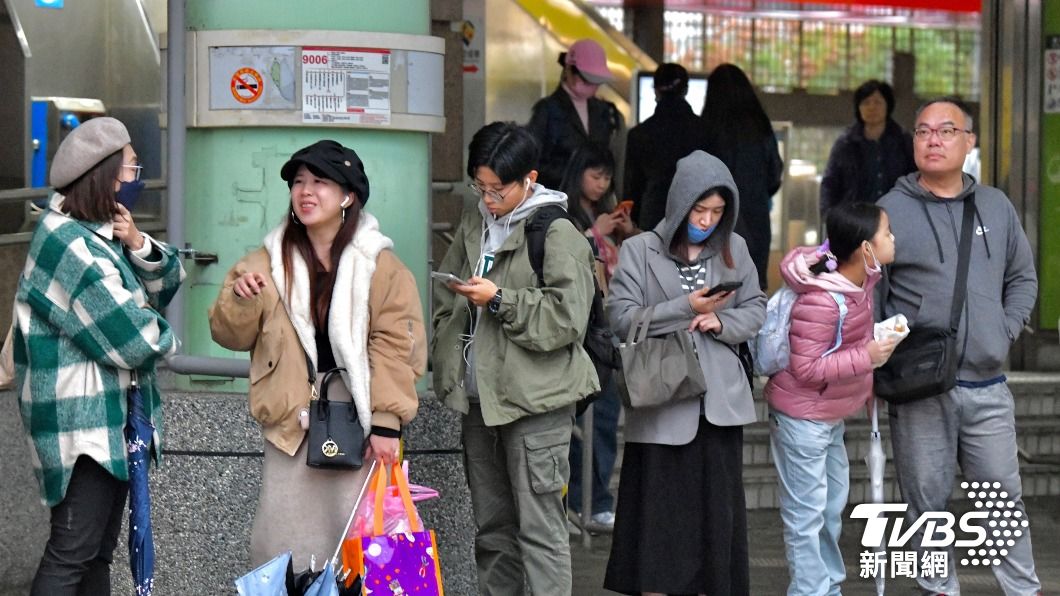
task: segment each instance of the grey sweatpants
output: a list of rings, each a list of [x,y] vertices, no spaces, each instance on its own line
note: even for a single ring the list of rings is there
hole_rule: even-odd
[[[905,404],[889,406],[891,436],[897,474],[902,496],[908,507],[905,517],[909,524],[926,511],[946,511],[958,464],[967,482],[999,482],[1022,519],[1027,519],[1023,501],[1017,449],[1013,397],[1005,382],[980,388],[957,387],[945,394]],[[1028,526],[998,566],[991,567],[997,581],[1006,596],[1032,596],[1041,589],[1033,561],[1030,531]],[[947,578],[916,578],[924,593],[958,596],[960,592],[955,557],[961,557],[951,546],[948,550],[949,573]],[[916,547],[919,562],[925,549],[920,548],[924,532],[922,526],[909,542],[910,548]]]
[[[462,426],[465,468],[469,485],[476,528],[475,551],[480,594],[491,596],[524,594],[526,585],[534,596],[571,596],[572,578],[569,540],[562,490],[570,478],[568,457],[574,412],[573,405],[549,412],[525,417],[504,425],[491,427],[484,425],[479,404],[472,404]]]

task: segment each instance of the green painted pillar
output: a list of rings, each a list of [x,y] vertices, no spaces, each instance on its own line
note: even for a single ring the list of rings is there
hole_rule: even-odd
[[[186,240],[198,251],[218,254],[218,263],[203,266],[187,261],[184,353],[199,356],[235,356],[211,342],[206,311],[216,297],[227,270],[243,255],[260,246],[266,233],[281,222],[288,212],[289,197],[287,185],[279,176],[280,167],[295,150],[322,139],[332,139],[354,149],[362,159],[372,188],[366,210],[378,218],[383,232],[394,240],[396,254],[415,274],[426,309],[429,233],[430,145],[428,132],[296,124],[281,126],[194,127],[190,120],[187,134],[185,184]],[[307,0],[295,3],[288,0],[188,0],[186,15],[187,28],[192,31],[238,30],[317,30],[430,35],[429,1],[425,0],[395,2],[368,0],[351,3],[347,0]],[[190,95],[194,86],[208,84],[205,79],[188,83]]]
[[[1045,51],[1043,66],[1044,93],[1041,120],[1041,148],[1039,245],[1039,313],[1040,327],[1044,329],[1057,329],[1060,316],[1060,234],[1055,233],[1060,227],[1060,2],[1043,2],[1042,9],[1043,47]]]

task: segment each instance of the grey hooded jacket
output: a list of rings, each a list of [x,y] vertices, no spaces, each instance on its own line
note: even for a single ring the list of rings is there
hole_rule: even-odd
[[[902,313],[908,318],[911,327],[948,328],[952,303],[964,199],[975,193],[975,228],[970,257],[966,300],[958,332],[958,345],[961,349],[958,380],[975,382],[992,379],[1002,375],[1002,366],[1011,345],[1028,321],[1037,297],[1037,280],[1031,248],[1013,205],[997,188],[977,184],[972,177],[964,175],[964,189],[955,198],[938,198],[919,184],[919,172],[900,177],[895,187],[877,202],[888,213],[896,249],[894,263],[884,268],[884,276],[877,288],[876,304],[878,320]]]
[[[735,346],[755,336],[764,321],[766,297],[759,287],[757,271],[748,253],[745,241],[733,232],[739,209],[738,191],[728,170],[720,160],[702,151],[695,151],[679,161],[667,198],[665,217],[652,232],[645,232],[626,241],[621,248],[618,267],[612,279],[606,305],[610,324],[621,340],[626,338],[633,317],[640,308],[650,305],[656,306],[649,327],[649,335],[664,335],[673,331],[687,329],[695,315],[683,290],[678,267],[681,261],[670,253],[669,247],[677,230],[686,225],[688,213],[707,189],[720,186],[729,187],[734,198],[698,258],[706,270],[706,285],[713,286],[724,281],[742,281],[742,286],[717,314],[723,325],[720,334],[693,332],[699,362],[707,383],[707,391],[702,398],[671,402],[655,408],[628,410],[624,434],[626,441],[675,445],[687,444],[695,437],[702,412],[712,424],[723,426],[743,425],[756,421],[752,398]],[[735,268],[728,268],[723,259],[722,248],[727,241],[730,248]]]

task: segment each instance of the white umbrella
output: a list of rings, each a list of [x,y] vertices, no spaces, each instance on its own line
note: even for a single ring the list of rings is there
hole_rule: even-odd
[[[884,499],[883,483],[886,458],[882,445],[878,421],[879,402],[875,397],[871,401],[871,429],[868,453],[865,459],[869,472],[871,493],[870,498],[873,503],[883,503]],[[884,596],[886,579],[884,573],[878,573],[875,577],[877,596]],[[885,543],[881,543],[875,553],[886,552]]]

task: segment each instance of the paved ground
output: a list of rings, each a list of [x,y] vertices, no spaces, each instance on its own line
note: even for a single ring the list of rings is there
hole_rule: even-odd
[[[749,535],[751,558],[751,595],[756,596],[784,595],[788,580],[786,562],[784,555],[779,514],[776,510],[756,510],[749,512]],[[1060,497],[1043,497],[1028,500],[1027,505],[1034,543],[1036,564],[1046,594],[1060,593]],[[601,588],[610,545],[610,536],[596,536],[589,551],[582,547],[579,538],[573,538],[571,547],[574,571],[574,595],[579,596],[614,594]],[[858,578],[861,528],[848,521],[844,526],[845,533],[841,541],[849,577],[842,587],[846,596],[874,596],[876,592],[873,580]],[[959,569],[963,596],[990,596],[1001,594],[990,573],[982,568],[965,567]],[[918,593],[912,580],[903,578],[887,581],[887,594],[912,596]]]

